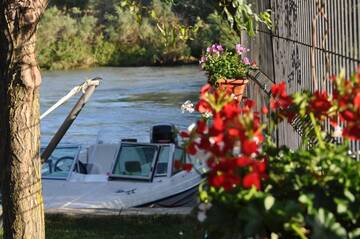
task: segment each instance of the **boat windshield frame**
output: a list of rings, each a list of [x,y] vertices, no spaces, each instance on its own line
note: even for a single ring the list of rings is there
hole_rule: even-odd
[[[172,147],[174,147],[173,144],[168,143],[164,144],[145,143],[133,142],[122,142],[116,154],[116,157],[114,163],[113,163],[111,172],[109,176],[109,179],[114,179],[114,180],[118,179],[137,180],[142,180],[152,182],[154,177],[155,177],[156,172],[156,168],[159,158],[159,157],[161,146],[169,146],[171,154],[170,152],[169,164],[172,159],[172,154],[173,152]],[[155,148],[155,153],[153,157],[150,169],[149,176],[145,176],[129,175],[114,174],[114,172],[117,166],[117,162],[118,162],[121,151],[124,146],[130,146],[151,146]]]
[[[77,150],[75,155],[71,166],[66,177],[47,176],[43,176],[41,171],[42,179],[51,180],[61,180],[68,181],[70,178],[73,172],[74,172],[75,166],[77,164],[79,155],[81,150],[81,146],[79,145],[59,145],[61,146],[57,146],[53,153],[58,149],[67,149],[74,148],[74,151]],[[43,165],[47,163],[50,160],[48,159],[42,164],[41,169],[42,170]],[[45,147],[41,147],[41,150],[45,149]],[[49,159],[51,157],[50,155]]]

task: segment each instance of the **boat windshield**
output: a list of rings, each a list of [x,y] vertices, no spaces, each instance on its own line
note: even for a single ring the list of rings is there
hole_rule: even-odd
[[[171,157],[171,153],[172,153],[169,145],[164,145],[166,146],[160,146],[160,149],[157,163],[156,167],[156,171],[155,175],[156,177],[161,176],[167,176],[168,170],[168,166],[169,160]]]
[[[111,176],[114,177],[134,178],[143,179],[148,179],[150,180],[152,176],[158,148],[156,145],[140,144],[122,143]]]
[[[48,179],[62,179],[66,180],[72,171],[74,167],[75,159],[80,151],[80,147],[78,146],[59,146],[61,147],[57,147],[48,159],[42,166],[42,177]],[[43,148],[40,150],[42,151],[45,149]]]

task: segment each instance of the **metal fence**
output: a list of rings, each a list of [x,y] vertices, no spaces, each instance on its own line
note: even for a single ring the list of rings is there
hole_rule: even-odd
[[[321,89],[332,90],[329,76],[339,73],[341,69],[345,70],[348,77],[360,64],[360,0],[271,0],[265,1],[261,0],[250,0],[257,11],[271,8],[274,27],[272,32],[260,27],[257,36],[252,39],[247,39],[247,43],[252,49],[252,57],[257,61],[260,68],[269,78],[271,82],[278,82],[283,80],[287,83],[288,91],[292,92],[304,89],[314,90]],[[292,147],[297,147],[300,143],[300,138],[290,125],[282,124],[278,133],[279,144],[286,144]],[[352,149],[357,152],[360,150],[360,145],[353,142]],[[254,95],[258,89],[250,89],[249,96]]]

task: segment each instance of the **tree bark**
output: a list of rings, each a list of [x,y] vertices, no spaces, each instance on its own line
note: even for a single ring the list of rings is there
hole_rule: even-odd
[[[45,238],[44,221],[44,214],[41,183],[41,167],[39,149],[40,151],[39,90],[41,78],[35,55],[35,45],[37,24],[47,4],[46,0],[0,0],[0,103],[0,174],[2,195],[3,217],[4,238],[22,238],[41,239]]]

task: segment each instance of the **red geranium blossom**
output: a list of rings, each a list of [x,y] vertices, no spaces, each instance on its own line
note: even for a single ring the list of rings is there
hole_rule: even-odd
[[[242,184],[244,188],[250,188],[254,186],[258,190],[260,190],[261,186],[260,179],[261,181],[260,175],[256,172],[249,172],[243,179],[243,180]]]
[[[328,100],[328,96],[326,91],[320,92],[321,91],[317,91],[314,93],[314,97],[310,100],[309,105],[309,110],[313,112],[318,119],[322,119],[328,115],[328,111],[331,107],[332,105],[330,101]]]
[[[257,143],[253,140],[245,140],[242,145],[242,153],[249,156],[250,155],[257,152],[258,148],[258,147]]]
[[[272,96],[272,98],[270,102],[270,107],[275,110],[278,109],[287,109],[293,102],[293,101],[292,97],[289,96],[286,91],[286,87],[285,82],[280,82],[279,84],[275,84],[273,85],[271,90]]]
[[[186,163],[182,165],[182,169],[188,172],[190,172],[192,169],[193,165],[189,163]]]
[[[211,107],[209,103],[202,99],[200,99],[200,101],[196,104],[195,108],[198,112],[202,114],[207,112],[211,112]]]

